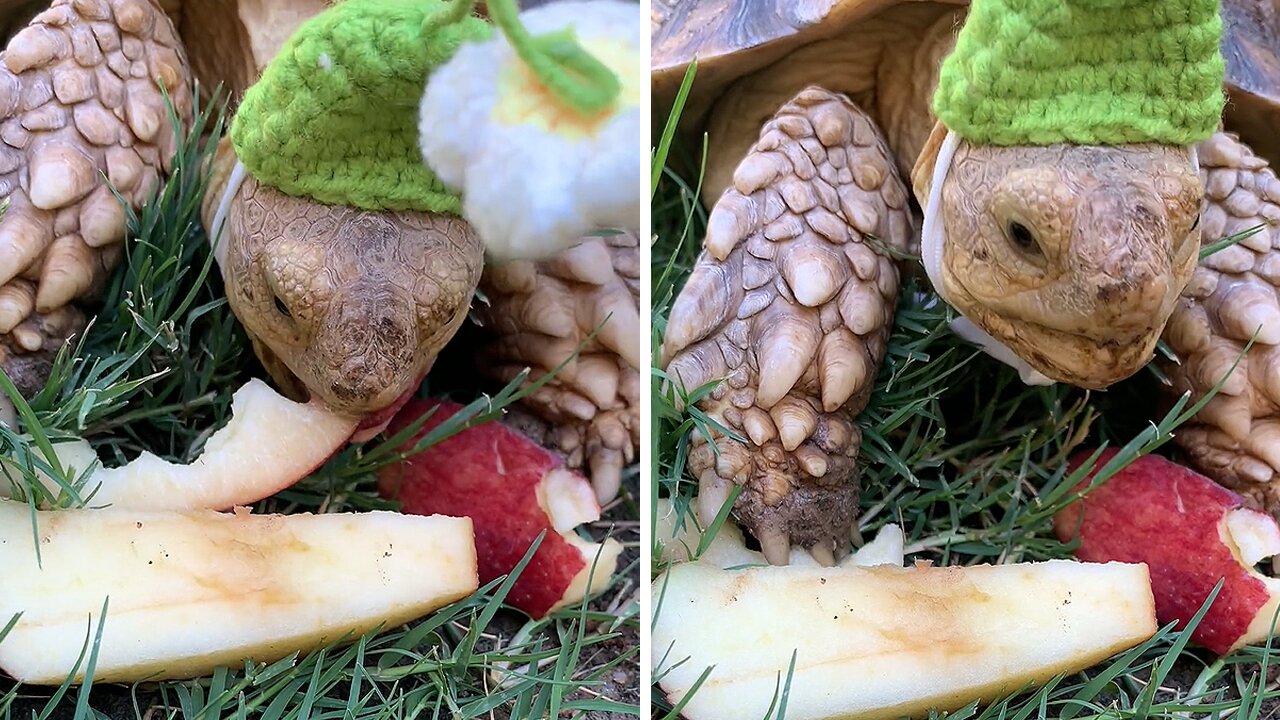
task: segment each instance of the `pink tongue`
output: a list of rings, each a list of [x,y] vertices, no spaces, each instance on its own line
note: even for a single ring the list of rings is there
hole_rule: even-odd
[[[365,417],[357,427],[350,441],[352,443],[364,442],[374,437],[383,431],[395,416],[409,401],[417,389],[417,384],[404,393],[390,405]]]

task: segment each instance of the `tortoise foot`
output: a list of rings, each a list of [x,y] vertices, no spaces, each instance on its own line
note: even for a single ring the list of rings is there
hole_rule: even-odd
[[[66,305],[48,313],[32,313],[8,332],[0,334],[0,368],[15,385],[20,395],[30,397],[39,392],[47,382],[53,363],[59,352],[69,340],[83,331],[87,322],[83,313],[74,306]],[[14,426],[17,418],[12,405],[4,394],[0,392],[0,421]]]
[[[625,407],[606,410],[597,409],[595,416],[588,422],[561,423],[554,432],[555,445],[566,457],[571,467],[586,469],[601,506],[611,502],[619,493],[625,468],[636,459],[636,450],[638,446],[639,408],[638,401],[632,401]],[[634,378],[638,386],[638,372]]]
[[[559,369],[557,374],[522,401],[526,408],[556,428],[552,439],[573,467],[587,469],[601,504],[611,502],[618,494],[625,466],[635,461],[639,440],[640,375],[639,270],[639,235],[627,233],[589,238],[552,260],[499,263],[486,268],[480,287],[488,304],[478,304],[477,313],[491,335],[479,358],[480,370],[498,382],[508,383],[528,368],[530,384]]]
[[[1221,382],[1220,390],[1193,420],[1176,432],[1176,441],[1196,469],[1251,499],[1258,507],[1280,512],[1280,376],[1280,181],[1268,163],[1232,134],[1219,133],[1198,147],[1207,205],[1201,220],[1205,248],[1220,240],[1262,227],[1236,244],[1219,249],[1202,259],[1166,328],[1163,338],[1181,361],[1162,363],[1175,397],[1189,391],[1194,399],[1202,398]]]
[[[188,67],[172,24],[155,4],[122,1],[88,2],[55,1],[9,41],[0,70],[0,188],[6,204],[0,212],[0,332],[7,332],[33,312],[47,313],[94,294],[121,257],[126,227],[125,203],[137,209],[146,201],[170,166],[178,138],[169,124],[168,100],[184,127],[190,124],[192,102]]]
[[[767,560],[774,565],[788,565],[794,548],[804,549],[824,566],[833,566],[850,552],[851,537],[858,510],[859,488],[855,461],[861,433],[846,412],[821,417],[815,441],[787,451],[778,440],[767,442],[762,446],[749,446],[723,435],[716,440],[715,449],[700,435],[696,435],[689,462],[691,468],[699,468],[699,492],[696,505],[700,526],[709,527],[728,500],[735,482],[743,485],[732,510],[733,519],[756,538]]]
[[[663,362],[669,378],[684,389],[678,399],[723,379],[709,394],[699,393],[697,407],[738,438],[720,432],[709,440],[696,434],[688,471],[700,480],[703,522],[715,516],[734,483],[744,486],[733,511],[736,519],[756,536],[771,563],[785,563],[793,545],[808,549],[821,562],[831,564],[847,552],[858,501],[856,462],[861,436],[854,419],[868,401],[890,330],[899,284],[898,270],[888,251],[906,249],[912,236],[906,189],[878,128],[846,97],[812,86],[783,106],[762,128],[759,139],[738,166],[728,187],[710,214],[703,253],[672,307],[664,339]]]

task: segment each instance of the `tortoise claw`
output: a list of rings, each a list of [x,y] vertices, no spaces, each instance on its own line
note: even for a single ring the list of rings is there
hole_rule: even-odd
[[[827,540],[823,540],[816,543],[809,548],[811,554],[816,561],[823,567],[834,567],[836,564],[836,558],[831,541]]]
[[[1180,361],[1161,363],[1170,380],[1169,399],[1191,392],[1193,403],[1218,385],[1220,390],[1191,421],[1178,430],[1175,440],[1196,469],[1246,496],[1255,505],[1280,516],[1280,274],[1280,181],[1268,164],[1233,134],[1219,133],[1197,148],[1207,204],[1200,221],[1203,245],[1257,229],[1235,245],[1219,249],[1202,259],[1164,331],[1164,339]]]
[[[784,566],[790,563],[791,542],[784,532],[775,530],[764,532],[758,537],[763,553],[770,564],[777,566]]]
[[[600,504],[611,502],[620,490],[623,467],[634,460],[639,443],[640,346],[639,303],[639,235],[621,234],[589,238],[554,258],[538,262],[519,261],[488,265],[480,286],[490,303],[476,309],[483,323],[492,333],[480,355],[480,370],[491,378],[506,384],[530,367],[529,383],[558,368],[558,375],[521,402],[527,409],[557,428],[554,441],[572,468],[587,467]]]
[[[787,564],[792,546],[808,548],[818,562],[829,567],[848,553],[848,540],[857,511],[858,492],[856,464],[861,437],[854,418],[866,404],[886,344],[899,285],[898,270],[886,247],[906,248],[911,239],[911,221],[904,205],[891,206],[886,197],[906,197],[906,190],[886,146],[870,120],[847,97],[810,86],[785,105],[760,131],[761,139],[739,165],[728,188],[711,211],[702,255],[671,309],[663,349],[667,376],[690,392],[708,382],[723,381],[697,401],[700,409],[733,434],[693,435],[688,471],[700,480],[699,515],[705,526],[715,516],[735,483],[741,485],[733,517],[758,539],[771,564]],[[873,242],[858,227],[875,229],[882,244]],[[847,166],[851,157],[869,165],[855,172]]]
[[[698,494],[696,500],[696,505],[699,524],[703,529],[710,527],[729,499],[731,488],[731,483],[718,476],[714,470],[708,469],[701,474]]]

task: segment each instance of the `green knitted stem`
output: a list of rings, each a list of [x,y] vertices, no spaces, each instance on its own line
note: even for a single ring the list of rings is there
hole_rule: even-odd
[[[606,66],[582,48],[570,29],[536,37],[530,35],[519,20],[519,11],[515,0],[487,0],[488,16],[502,31],[520,59],[540,82],[565,104],[582,114],[592,114],[606,109],[615,101],[621,89],[617,76]],[[454,0],[448,12],[428,19],[424,26],[424,32],[430,32],[440,25],[470,15],[476,0]]]
[[[433,36],[436,31],[445,26],[459,22],[466,18],[471,17],[475,6],[475,0],[454,0],[447,5],[446,11],[429,15],[423,23],[422,30],[424,38]]]
[[[946,127],[972,143],[1000,145],[1030,145],[1073,144],[1104,145],[1152,142],[1175,145],[1191,145],[1216,133],[1223,107],[1224,62],[1219,49],[1223,29],[1216,0],[973,0],[953,53],[944,61],[933,103],[934,114]]]
[[[429,73],[452,57],[460,43],[489,38],[492,26],[477,17],[464,17],[440,26],[423,38],[424,20],[454,10],[440,0],[345,0],[307,21],[293,34],[260,78],[245,94],[229,132],[238,158],[258,181],[291,195],[372,210],[406,210],[461,214],[461,201],[423,164],[418,139],[419,108]]]

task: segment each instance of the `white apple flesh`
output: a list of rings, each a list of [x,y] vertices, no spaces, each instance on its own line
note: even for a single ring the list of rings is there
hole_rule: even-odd
[[[315,515],[257,515],[203,511],[72,510],[37,513],[37,532],[33,534],[29,509],[18,503],[0,501],[0,627],[21,612],[20,619],[0,645],[0,668],[22,683],[58,684],[68,676],[88,638],[96,634],[104,599],[109,601],[95,673],[95,682],[123,682],[203,676],[217,667],[252,661],[267,662],[376,629],[405,623],[474,592],[479,584],[472,526],[470,519],[380,512]]]
[[[796,658],[786,713],[788,720],[893,718],[959,708],[975,700],[991,699],[1066,672],[1078,671],[1151,637],[1157,629],[1149,575],[1145,564],[1053,562],[969,567],[758,567],[728,571],[700,562],[677,563],[654,582],[652,606],[657,614],[652,633],[653,673],[673,704],[682,701],[707,667],[712,670],[681,712],[690,720],[731,720],[764,717],[786,679],[793,652]]]
[[[762,552],[748,549],[741,529],[732,522],[723,523],[701,554],[697,553],[704,536],[693,512],[689,512],[681,519],[670,499],[662,498],[657,501],[656,537],[661,543],[661,559],[667,563],[688,562],[696,555],[699,562],[724,569],[730,569],[769,564]],[[875,538],[838,563],[840,567],[868,567],[887,564],[901,567],[904,561],[904,537],[900,527],[895,524],[889,524],[880,528]],[[799,567],[819,567],[820,565],[810,552],[800,547],[791,550],[789,565]]]
[[[189,464],[171,463],[147,451],[126,465],[114,468],[97,467],[88,478],[81,493],[90,506],[158,510],[227,509],[260,501],[294,484],[328,460],[353,434],[359,419],[333,413],[317,403],[296,403],[282,396],[256,378],[233,393],[231,419],[208,439],[199,457]],[[94,452],[85,441],[58,443],[54,447],[60,463],[74,472],[83,471],[97,459]],[[55,496],[60,490],[49,478],[41,479]],[[2,487],[0,494],[7,495],[9,487]]]
[[[553,612],[605,591],[612,582],[623,547],[615,538],[608,537],[601,543],[591,543],[576,534],[576,527],[601,519],[601,509],[593,487],[579,474],[564,468],[557,468],[548,472],[535,491],[536,502],[551,522],[552,528],[581,553],[584,565],[570,581],[561,598],[547,612]]]
[[[1271,515],[1247,508],[1236,508],[1227,513],[1222,529],[1223,539],[1249,575],[1262,582],[1267,592],[1267,599],[1256,612],[1243,635],[1236,642],[1236,647],[1267,643],[1274,633],[1280,608],[1280,578],[1269,576],[1254,569],[1260,561],[1280,555],[1280,526]]]

